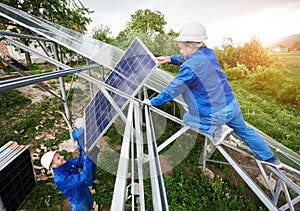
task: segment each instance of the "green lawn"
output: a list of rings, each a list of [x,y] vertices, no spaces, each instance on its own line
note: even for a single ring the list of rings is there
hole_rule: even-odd
[[[298,81],[300,84],[300,66],[297,66],[293,67],[289,67],[290,71],[291,69],[291,74],[292,78],[294,81]]]
[[[245,120],[254,126],[270,136],[276,140],[299,154],[300,154],[300,105],[294,105],[282,103],[275,99],[271,96],[261,91],[254,90],[254,89],[247,85],[247,81],[231,81],[230,83],[237,98],[240,104],[243,114]]]
[[[279,53],[272,53],[271,55],[278,58],[278,63],[282,65],[291,66],[296,66],[294,65],[300,66],[300,50],[299,52],[295,52]]]

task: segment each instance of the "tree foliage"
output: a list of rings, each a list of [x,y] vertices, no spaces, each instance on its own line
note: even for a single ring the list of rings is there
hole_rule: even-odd
[[[49,21],[74,30],[81,32],[87,31],[87,25],[91,22],[91,18],[87,16],[93,12],[88,8],[84,7],[80,0],[49,0],[45,1],[41,0],[4,0],[4,3],[8,5],[18,9],[26,12],[35,16],[37,16]]]
[[[272,58],[268,53],[267,50],[263,47],[259,40],[255,37],[253,37],[250,41],[245,43],[244,46],[240,46],[236,47],[233,46],[232,42],[227,42],[229,41],[223,42],[222,49],[215,49],[216,54],[219,60],[220,64],[222,68],[226,67],[230,67],[231,68],[236,67],[240,64],[244,65],[249,71],[255,70],[254,69],[258,66],[268,66],[273,63]]]
[[[162,55],[167,55],[174,54],[178,49],[177,45],[174,41],[174,36],[179,34],[171,30],[167,35],[163,29],[167,22],[165,21],[164,16],[161,12],[157,11],[151,11],[150,9],[140,10],[142,9],[136,11],[132,16],[131,14],[131,19],[126,25],[125,29],[119,33],[116,39],[112,44],[118,46],[119,48],[126,49],[133,39],[138,36],[151,51],[155,56]]]
[[[219,62],[222,68],[227,67],[236,67],[239,59],[239,55],[240,47],[237,48],[233,46],[233,39],[231,38],[224,38],[223,41],[222,45],[222,49],[214,49],[215,52],[219,60]]]
[[[36,16],[65,27],[74,30],[84,33],[87,29],[87,25],[91,22],[91,18],[89,16],[93,11],[87,8],[82,4],[80,0],[46,0],[48,1],[40,0],[3,0],[3,3],[28,13],[32,15]],[[10,30],[17,31],[21,33],[29,33],[28,30],[22,27],[12,28],[10,26]],[[21,42],[28,46],[31,43],[26,39],[22,39]],[[27,63],[31,63],[29,53],[25,52],[27,56]],[[9,24],[5,25],[2,26],[8,28]],[[64,51],[67,49],[59,49]]]
[[[266,50],[262,45],[260,41],[256,37],[252,37],[254,38],[251,38],[250,42],[246,42],[240,52],[239,59],[239,61],[240,63],[245,65],[250,71],[254,69],[258,66],[267,66],[271,64],[272,62]]]
[[[144,34],[152,38],[155,33],[161,34],[164,34],[164,26],[165,26],[167,22],[165,21],[164,16],[161,12],[157,11],[151,11],[150,9],[146,9],[144,10],[140,9],[135,12],[135,13],[131,15],[131,21],[127,22],[125,29],[119,33],[117,39],[121,39],[125,37],[140,34]]]
[[[293,48],[299,51],[300,51],[300,41],[296,41],[293,45]]]
[[[106,26],[102,24],[98,27],[96,27],[92,29],[92,37],[103,42],[110,44],[113,42],[112,32],[110,28],[111,27]]]

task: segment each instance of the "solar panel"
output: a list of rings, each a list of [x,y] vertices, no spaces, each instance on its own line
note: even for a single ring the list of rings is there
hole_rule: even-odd
[[[128,95],[135,96],[148,78],[158,65],[153,55],[142,43],[139,38],[135,38],[114,68],[106,79],[104,83]],[[102,92],[99,90],[92,99],[85,110],[85,144],[81,143],[89,149],[88,151],[92,148],[100,137],[105,133],[108,128],[117,117],[117,112]],[[112,91],[108,90],[108,92],[119,108],[124,109],[128,103],[128,99]]]
[[[13,210],[17,210],[22,204],[25,199],[26,195],[29,194],[35,185],[35,179],[32,161],[30,152],[27,146],[18,145],[18,144],[14,142],[10,142],[0,148],[0,200],[0,208],[4,209],[8,211]]]

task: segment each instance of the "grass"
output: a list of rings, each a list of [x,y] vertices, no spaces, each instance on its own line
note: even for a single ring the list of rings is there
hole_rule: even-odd
[[[286,146],[299,154],[300,154],[300,106],[296,105],[285,104],[280,102],[276,100],[271,96],[253,89],[247,85],[247,81],[232,81],[231,84],[233,88],[235,94],[240,104],[243,114],[245,121],[246,121]]]
[[[300,66],[296,66],[294,67],[289,67],[289,69],[291,72],[291,79],[292,77],[294,81],[298,81],[299,83],[300,79]],[[300,60],[299,61],[300,63]]]
[[[300,60],[300,52],[289,52],[285,53],[272,53],[272,56],[277,57],[278,61],[279,64],[287,66],[299,66]]]

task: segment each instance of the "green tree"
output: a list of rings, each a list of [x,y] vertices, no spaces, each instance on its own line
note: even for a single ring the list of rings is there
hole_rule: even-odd
[[[179,32],[175,32],[173,29],[169,29],[171,30],[166,34],[173,37],[174,37],[174,38],[179,36],[180,33]]]
[[[92,37],[103,42],[111,44],[113,41],[114,40],[112,36],[112,32],[110,28],[111,27],[106,26],[102,24],[98,27],[96,27],[92,29]]]
[[[272,63],[271,58],[264,47],[262,45],[258,38],[254,37],[252,38],[251,38],[250,42],[246,42],[239,52],[239,62],[240,64],[244,64],[250,71],[254,69],[258,66],[268,66]]]
[[[177,42],[174,41],[175,36],[174,36],[171,34],[159,34],[155,36],[154,43],[154,48],[152,52],[153,54],[157,56],[166,55],[178,54],[179,52],[179,50]]]
[[[146,10],[139,9],[132,15],[131,16],[131,21],[127,22],[125,29],[118,34],[117,39],[122,39],[129,36],[140,34],[144,34],[152,38],[156,33],[160,34],[164,34],[164,26],[165,26],[167,22],[165,21],[164,16],[161,12],[157,11],[152,11],[149,9],[144,9]]]
[[[299,51],[300,51],[300,41],[296,41],[295,43],[294,41],[293,48],[295,49]]]
[[[74,30],[84,33],[87,29],[87,25],[91,22],[91,18],[87,17],[94,11],[91,11],[82,4],[80,0],[46,0],[48,1],[40,0],[3,0],[3,3],[29,13],[65,27]],[[17,31],[21,33],[29,33],[28,30],[21,27],[18,27]],[[29,53],[26,52],[26,62],[31,64]],[[27,47],[30,43],[29,40],[23,39],[22,41]],[[9,27],[7,25],[3,27]],[[16,28],[12,29],[16,31]],[[60,48],[61,51],[64,48]]]
[[[220,64],[222,68],[227,67],[236,67],[239,59],[239,55],[240,47],[234,47],[232,38],[224,38],[222,44],[222,49],[214,49],[215,52],[218,58]]]
[[[162,51],[167,45],[167,43],[163,42],[163,46],[158,46],[162,42],[158,43],[157,40],[165,40],[168,38],[162,37],[165,35],[164,28],[165,24],[166,26],[166,21],[164,20],[164,16],[161,12],[157,11],[151,11],[150,9],[140,10],[135,11],[135,13],[131,15],[131,20],[126,23],[125,29],[120,32],[112,44],[120,48],[125,50],[136,36],[140,38],[144,43],[152,52],[154,55],[161,54],[158,50],[160,48]]]

